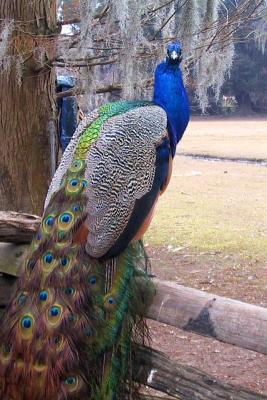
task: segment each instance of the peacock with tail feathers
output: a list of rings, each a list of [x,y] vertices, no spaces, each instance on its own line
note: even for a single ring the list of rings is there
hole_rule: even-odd
[[[169,181],[176,146],[183,134],[189,119],[189,105],[179,65],[182,60],[180,43],[173,43],[168,46],[166,61],[158,65],[155,74],[154,97],[152,102],[138,101],[120,101],[103,105],[81,122],[64,154],[60,165],[53,179],[46,199],[44,212],[39,229],[31,244],[28,257],[23,266],[14,295],[1,322],[0,377],[0,400],[59,400],[72,399],[117,400],[137,398],[131,374],[132,344],[142,342],[146,333],[144,313],[154,292],[147,270],[147,259],[142,243],[142,236],[150,224],[157,199],[165,189]],[[142,288],[144,284],[147,290],[145,297]]]

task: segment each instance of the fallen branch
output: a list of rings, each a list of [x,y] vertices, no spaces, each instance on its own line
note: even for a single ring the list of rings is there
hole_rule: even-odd
[[[30,243],[33,236],[37,229],[40,222],[40,217],[35,215],[10,211],[0,211],[0,242],[25,243]]]
[[[65,97],[75,96],[83,94],[87,92],[83,89],[81,88],[73,88],[63,91],[64,92],[55,93],[55,96],[57,99]],[[118,85],[112,84],[114,85],[110,85],[102,87],[97,88],[95,92],[98,94],[107,93],[109,93],[115,91],[120,91],[122,90],[122,86],[118,84]]]
[[[74,87],[74,88],[69,89],[62,92],[55,93],[55,96],[57,99],[65,97],[81,95],[87,92],[83,89],[78,87]],[[122,85],[118,84],[111,84],[113,85],[109,85],[101,87],[96,88],[95,93],[97,94],[110,93],[116,91],[121,91],[122,89]],[[153,85],[152,84],[152,80],[147,80],[142,83],[142,87],[148,88]]]
[[[167,356],[160,352],[150,348],[141,346],[136,349],[136,353],[133,364],[137,367],[134,378],[140,383],[180,400],[260,400],[267,399],[267,396],[261,395],[243,388],[224,383],[210,375],[198,369],[181,364],[170,360]],[[150,399],[153,400],[153,395]]]
[[[147,313],[147,317],[154,320],[188,331],[194,332],[203,336],[211,337],[220,341],[265,354],[267,354],[267,309],[265,308],[219,296],[202,291],[186,287],[170,282],[155,280],[156,290],[156,295]]]

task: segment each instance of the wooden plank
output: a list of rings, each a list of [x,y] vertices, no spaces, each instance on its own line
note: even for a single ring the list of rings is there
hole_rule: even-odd
[[[151,305],[146,314],[147,318],[179,328],[187,331],[191,331],[204,336],[211,337],[220,341],[262,353],[267,355],[267,309],[262,307],[256,306],[186,287],[170,282],[154,280],[156,288],[156,294]],[[6,282],[5,273],[0,278],[0,286],[2,306],[8,303],[10,296],[10,292],[15,281],[6,287]]]
[[[141,346],[136,348],[135,357],[133,363],[135,367],[134,374],[134,379],[142,384],[169,395],[176,399],[185,400],[262,400],[267,399],[267,396],[256,393],[237,386],[227,384],[212,376],[196,368],[191,367],[172,361],[165,354],[150,348]],[[154,398],[151,395],[151,400]]]
[[[156,294],[150,307],[147,312],[147,317],[154,320],[188,331],[191,331],[201,335],[211,337],[220,341],[265,354],[267,354],[267,309],[265,308],[230,299],[183,286],[170,282],[155,280]]]
[[[19,213],[11,211],[5,212],[0,210],[0,242],[25,243],[29,243],[31,240],[33,235],[36,231],[40,222],[40,217],[35,215],[23,213]]]
[[[29,246],[29,245],[24,244],[17,245],[13,243],[0,243],[0,272],[8,274],[14,276],[18,276],[20,266],[26,255],[27,250]]]

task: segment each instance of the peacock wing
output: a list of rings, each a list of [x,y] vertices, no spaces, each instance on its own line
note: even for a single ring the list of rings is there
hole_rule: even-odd
[[[153,206],[166,177],[169,159],[169,147],[166,129],[167,120],[165,111],[157,106],[152,105],[132,109],[124,113],[108,119],[102,126],[98,139],[91,147],[87,155],[85,177],[88,181],[87,196],[87,218],[86,223],[89,231],[86,246],[87,252],[93,257],[98,258],[115,256],[125,249],[129,243],[134,237],[144,222]]]

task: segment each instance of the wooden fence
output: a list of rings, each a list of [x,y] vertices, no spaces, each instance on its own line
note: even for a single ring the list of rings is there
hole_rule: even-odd
[[[267,354],[267,309],[175,284],[171,282],[155,280],[156,294],[150,307],[147,311],[147,318],[218,340],[261,353]],[[256,393],[239,387],[222,382],[200,370],[172,361],[164,354],[148,347],[137,347],[135,354],[135,380],[144,385],[152,388],[168,395],[169,399],[192,400],[254,400],[267,399],[267,396]],[[0,312],[2,312],[9,301],[18,273],[19,267],[33,235],[36,231],[40,220],[39,216],[12,212],[0,212]],[[156,400],[160,397],[142,395],[141,400]]]

